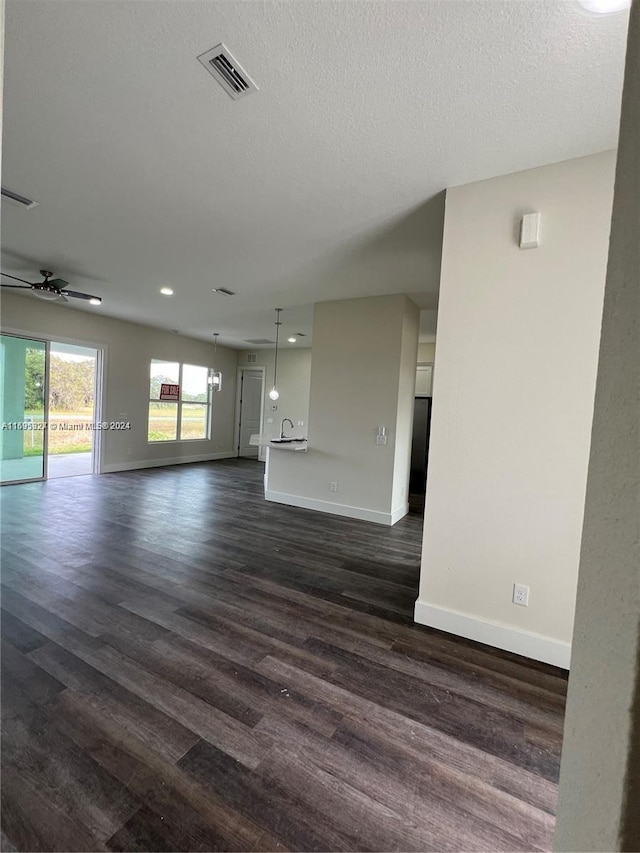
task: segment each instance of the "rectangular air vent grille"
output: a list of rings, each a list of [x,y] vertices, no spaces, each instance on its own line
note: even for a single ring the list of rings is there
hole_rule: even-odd
[[[197,58],[233,99],[238,99],[258,90],[256,85],[225,46],[221,43]]]
[[[219,287],[221,288],[214,288],[212,292],[219,293],[229,296],[235,295],[235,292],[233,292],[223,287]]]
[[[253,364],[257,363],[257,354],[253,353],[249,353],[248,355],[247,353],[247,363]]]
[[[31,209],[38,205],[38,202],[27,198],[16,193],[2,186],[1,191],[2,198],[3,198],[25,209]]]
[[[263,339],[245,339],[247,343],[254,345],[270,345],[275,343],[275,340]]]

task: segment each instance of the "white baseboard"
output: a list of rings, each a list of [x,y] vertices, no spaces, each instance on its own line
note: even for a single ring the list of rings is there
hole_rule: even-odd
[[[232,451],[225,451],[214,453],[204,454],[185,457],[177,457],[162,459],[146,460],[124,463],[114,463],[103,465],[100,473],[113,473],[132,470],[192,463],[197,462],[213,461],[221,459],[234,458],[236,454]]]
[[[409,510],[409,503],[407,503],[402,505],[395,510],[391,514],[391,525],[394,525],[396,523],[406,515],[408,514]]]
[[[407,513],[403,508],[393,513],[388,513],[316,499],[312,499],[270,490],[265,490],[265,500],[278,503],[327,513],[376,523],[391,526]]]
[[[414,617],[415,622],[488,645],[566,669],[570,666],[571,647],[569,643],[562,642],[540,635],[523,631],[429,604],[419,599],[415,603]]]

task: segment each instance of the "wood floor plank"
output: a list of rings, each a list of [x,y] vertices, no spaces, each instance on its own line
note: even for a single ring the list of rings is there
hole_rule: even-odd
[[[519,850],[526,842],[526,847],[543,849],[554,821],[549,814],[497,789],[489,782],[460,771],[428,755],[417,755],[387,740],[379,730],[375,737],[360,731],[361,727],[349,720],[343,720],[332,739],[310,735],[299,726],[275,717],[265,717],[258,726],[288,749],[295,749],[297,755],[331,775],[366,793],[404,819],[409,813],[412,826],[422,826],[427,834],[444,825],[453,825],[453,837],[459,850],[472,846],[482,838],[486,849]],[[469,836],[467,827],[473,827]],[[405,846],[411,841],[405,837]]]
[[[161,848],[170,843],[169,849],[188,849],[197,840],[213,849],[250,850],[265,837],[264,829],[249,818],[244,818],[215,791],[204,789],[173,761],[166,758],[136,732],[120,725],[118,720],[107,714],[98,698],[70,690],[61,695],[48,709],[49,717],[58,729],[84,748],[98,764],[123,783],[142,805],[145,815],[152,813],[156,817],[147,821],[141,820],[139,810],[126,821],[107,843],[114,849],[130,840],[134,827],[146,824],[155,844],[159,841],[158,821],[166,823]],[[283,846],[277,839],[267,836],[274,850]]]
[[[518,792],[522,799],[539,808],[553,812],[555,805],[555,785],[537,774],[432,727],[425,725],[338,686],[296,669],[273,658],[266,658],[258,668],[274,678],[280,678],[283,685],[296,687],[331,704],[348,719],[359,725],[363,725],[371,732],[381,732],[393,744],[400,743],[417,756],[427,753],[470,775],[485,779],[492,779],[496,787],[511,793]]]
[[[31,652],[29,656],[38,666],[69,688],[86,696],[91,696],[95,704],[101,708],[101,713],[116,725],[128,731],[168,760],[177,760],[200,738],[194,733],[96,669],[55,643],[49,643]]]
[[[4,717],[2,723],[2,750],[3,778],[6,771],[18,775],[25,785],[26,794],[43,790],[52,806],[81,824],[96,844],[100,844],[138,809],[139,803],[126,789],[71,740],[53,727],[46,713],[47,703],[42,707],[32,702],[19,716]]]
[[[549,850],[552,838],[567,678],[564,671],[413,624],[422,543],[422,517],[412,514],[390,527],[264,502],[262,464],[249,460],[222,461],[27,484],[0,489],[2,535],[3,743],[3,850],[336,850]],[[80,501],[84,512],[68,513],[68,506]]]

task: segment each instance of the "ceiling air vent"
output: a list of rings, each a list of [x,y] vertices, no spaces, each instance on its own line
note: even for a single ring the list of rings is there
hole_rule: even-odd
[[[38,205],[38,202],[27,198],[16,193],[2,186],[1,193],[2,198],[19,206],[25,209],[31,209]]]
[[[257,86],[236,60],[225,46],[221,43],[205,53],[197,57],[203,65],[216,79],[233,99],[238,99],[258,90]]]
[[[257,354],[253,353],[249,353],[248,355],[247,353],[247,363],[253,364],[257,363]]]
[[[261,345],[274,344],[275,341],[268,339],[245,339],[247,343],[254,345]]]
[[[233,292],[223,287],[219,287],[221,288],[214,288],[212,289],[214,293],[220,293],[224,295],[230,296],[235,295],[235,292]]]

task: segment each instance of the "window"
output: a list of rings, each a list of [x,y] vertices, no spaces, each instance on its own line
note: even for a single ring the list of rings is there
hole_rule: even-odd
[[[211,429],[211,398],[208,381],[209,369],[201,366],[182,364],[152,359],[150,370],[150,382],[148,436],[148,442],[201,440],[210,438]],[[163,389],[168,392],[177,390],[177,398],[174,402],[167,399],[172,394],[162,394],[163,386],[178,386],[178,389]]]

